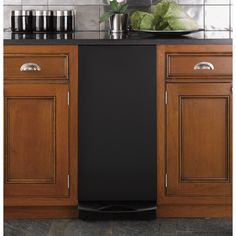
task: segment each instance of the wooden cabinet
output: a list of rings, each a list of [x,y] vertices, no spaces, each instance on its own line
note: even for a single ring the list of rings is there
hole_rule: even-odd
[[[30,197],[34,198],[43,197],[69,197],[68,177],[69,173],[68,142],[68,115],[69,111],[67,101],[68,85],[64,84],[47,85],[29,84],[7,84],[5,87],[5,122],[6,126],[5,133],[5,197]]]
[[[232,114],[232,85],[231,81],[232,73],[232,62],[231,47],[222,45],[208,46],[198,46],[191,45],[175,46],[160,46],[158,50],[159,66],[157,86],[158,91],[157,110],[158,123],[157,128],[158,141],[157,145],[158,161],[158,193],[157,198],[160,216],[231,216],[232,179],[232,148],[231,144],[232,130],[231,124]],[[189,57],[189,55],[195,55],[194,60],[184,64],[179,63],[174,60],[170,63],[174,71],[178,71],[178,73],[172,73],[173,77],[169,77],[169,67],[165,66],[168,59],[174,56],[181,58]],[[204,60],[204,64],[208,62],[213,65],[214,69],[206,68],[199,69],[201,71],[194,70],[194,66],[202,62],[202,58],[208,58],[208,61]],[[218,63],[221,57],[226,58],[229,63],[225,66]],[[165,211],[165,206],[169,208]],[[216,56],[217,60],[213,60]]]
[[[14,206],[20,207],[25,206],[29,206],[33,207],[40,206],[44,207],[61,206],[75,206],[78,204],[77,193],[77,163],[78,159],[77,152],[78,143],[77,132],[77,124],[78,120],[77,111],[77,88],[78,84],[77,71],[77,46],[5,46],[4,63],[5,72],[4,77],[5,81],[4,88],[4,168],[4,181],[5,185],[4,190],[4,201],[6,208],[6,212]],[[41,71],[20,71],[21,64],[34,63],[41,67]],[[57,69],[57,62],[67,66]],[[47,211],[44,216],[41,212],[41,217],[47,217]],[[68,75],[68,67],[72,71]],[[25,208],[26,213],[28,208]]]
[[[230,156],[229,150],[230,146],[229,142],[230,138],[230,125],[231,85],[226,83],[201,84],[203,83],[194,84],[190,83],[186,84],[175,84],[167,84],[168,102],[166,109],[166,141],[166,172],[168,177],[167,182],[166,195],[171,196],[209,196],[213,197],[220,196],[231,196]]]

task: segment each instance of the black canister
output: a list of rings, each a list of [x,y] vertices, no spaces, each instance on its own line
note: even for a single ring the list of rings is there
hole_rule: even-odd
[[[40,32],[46,32],[53,31],[53,12],[49,10],[34,10],[32,13],[32,25],[33,31]]]
[[[74,31],[75,23],[75,17],[74,10],[55,10],[53,13],[53,30],[59,32],[69,32]]]
[[[12,32],[31,32],[32,30],[32,11],[28,10],[15,10],[11,12],[11,28]]]

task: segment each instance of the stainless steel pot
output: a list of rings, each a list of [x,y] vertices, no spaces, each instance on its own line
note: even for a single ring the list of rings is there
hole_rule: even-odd
[[[48,32],[52,31],[52,16],[53,12],[49,10],[33,10],[33,19],[32,21],[33,31],[40,32]]]
[[[116,14],[112,15],[109,19],[110,31],[113,33],[118,33],[125,32],[127,31],[128,15],[129,14]]]
[[[70,32],[74,31],[75,27],[75,14],[74,10],[55,10],[53,13],[53,27],[54,31],[61,32]]]
[[[15,10],[11,12],[11,28],[12,32],[31,32],[32,30],[32,11],[28,10]]]

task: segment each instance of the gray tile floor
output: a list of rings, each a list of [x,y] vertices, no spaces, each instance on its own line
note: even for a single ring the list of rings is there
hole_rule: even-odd
[[[163,236],[232,236],[232,221],[229,219],[222,219],[196,218],[192,219],[178,218],[159,218],[159,219],[148,221],[84,221],[75,219],[73,220],[9,220],[4,222],[4,235],[7,236],[62,236],[126,236],[156,236],[154,235]]]

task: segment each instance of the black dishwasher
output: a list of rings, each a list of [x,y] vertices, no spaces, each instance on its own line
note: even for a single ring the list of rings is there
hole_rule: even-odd
[[[128,217],[132,218],[139,217],[155,217],[156,199],[156,104],[156,46],[117,45],[113,46],[105,45],[91,46],[79,46],[79,155],[78,186],[80,218],[103,218]]]

